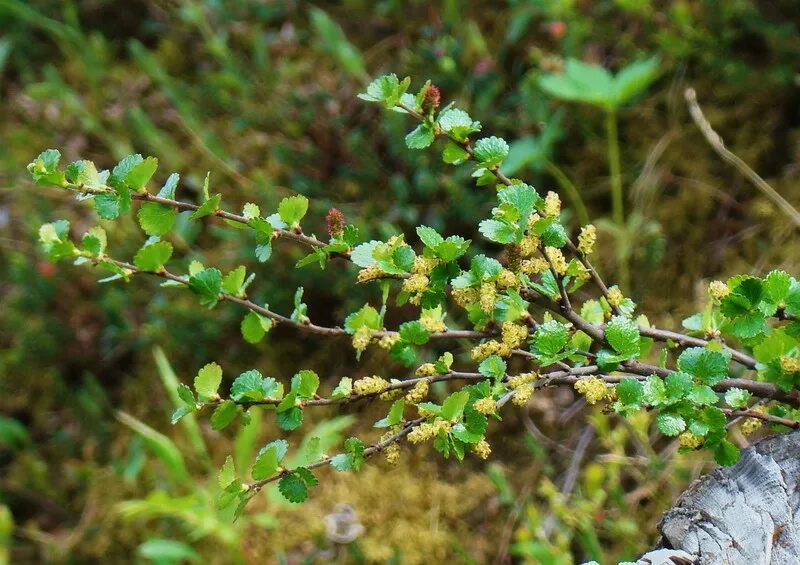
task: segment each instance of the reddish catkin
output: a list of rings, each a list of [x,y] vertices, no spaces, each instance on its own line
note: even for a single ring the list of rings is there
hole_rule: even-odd
[[[427,110],[434,109],[439,107],[441,102],[441,94],[439,88],[434,85],[429,85],[425,92],[422,103],[423,110]]]
[[[327,230],[330,237],[340,237],[343,233],[345,225],[345,219],[343,213],[336,208],[331,208],[326,215]]]

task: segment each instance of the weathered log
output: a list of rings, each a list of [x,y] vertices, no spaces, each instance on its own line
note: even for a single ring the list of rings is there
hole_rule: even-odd
[[[770,437],[743,450],[739,463],[727,468],[719,468],[694,482],[679,498],[674,506],[664,514],[658,528],[662,537],[656,549],[637,560],[635,565],[785,565],[800,564],[800,462],[800,430]]]
[[[720,468],[695,482],[681,495],[673,508],[666,512],[659,526],[662,536],[661,547],[682,550],[697,557],[697,563],[712,565],[794,564],[800,562],[800,491],[797,486],[800,479],[800,430],[771,437],[743,450],[740,462],[728,468]]]

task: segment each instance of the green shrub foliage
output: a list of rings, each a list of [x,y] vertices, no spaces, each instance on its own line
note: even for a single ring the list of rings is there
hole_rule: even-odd
[[[180,384],[177,392],[183,404],[173,413],[173,424],[192,412],[207,412],[213,430],[248,424],[253,411],[274,411],[279,428],[290,432],[302,426],[306,409],[371,400],[385,403],[386,415],[374,424],[386,433],[371,446],[354,437],[346,440],[338,454],[324,454],[316,441],[307,442],[307,466],[289,468],[283,463],[292,445],[281,438],[264,445],[248,470],[235,468],[230,457],[219,473],[220,506],[242,509],[268,483],[277,482],[281,494],[290,502],[303,502],[318,482],[313,471],[328,464],[340,471],[358,471],[368,458],[380,453],[396,462],[402,444],[430,441],[444,457],[489,457],[488,424],[496,425],[506,403],[524,405],[539,388],[567,386],[624,417],[640,410],[653,410],[659,433],[680,438],[681,450],[708,449],[723,466],[736,462],[740,452],[727,438],[729,426],[741,420],[745,432],[765,423],[778,428],[795,427],[794,411],[800,404],[796,389],[800,372],[800,283],[786,272],[774,271],[763,277],[743,275],[711,283],[706,309],[684,320],[681,331],[653,328],[619,286],[607,286],[590,261],[596,242],[595,226],[585,225],[573,235],[561,221],[561,200],[555,192],[542,193],[522,180],[508,177],[499,169],[509,154],[509,143],[497,136],[481,136],[482,124],[453,104],[442,105],[439,90],[428,82],[415,94],[409,91],[410,80],[387,74],[373,81],[359,98],[406,115],[416,123],[404,140],[410,150],[440,150],[444,163],[471,167],[476,184],[495,204],[489,217],[478,220],[478,233],[496,245],[497,256],[470,255],[470,241],[423,225],[413,234],[399,234],[384,241],[362,241],[356,228],[335,208],[327,212],[327,239],[306,233],[307,198],[299,195],[282,199],[276,210],[263,212],[257,203],[246,203],[241,211],[226,210],[221,194],[211,194],[207,176],[200,203],[180,199],[178,174],[171,174],[159,191],[150,190],[158,159],[130,154],[108,172],[85,160],[61,166],[59,150],[45,150],[27,167],[36,184],[74,192],[77,199],[90,202],[100,219],[109,222],[134,211],[146,238],[130,261],[111,256],[105,230],[99,224],[77,238],[64,219],[45,224],[39,230],[40,245],[52,261],[67,260],[108,271],[103,283],[148,276],[162,279],[162,286],[188,289],[209,310],[229,303],[242,311],[241,334],[248,343],[259,343],[277,324],[324,336],[348,336],[358,357],[368,347],[382,347],[392,359],[412,369],[404,376],[343,377],[327,397],[320,394],[320,376],[301,367],[290,380],[265,376],[253,368],[232,379],[229,390],[222,390],[223,368],[212,362],[199,369],[193,383]],[[317,325],[298,288],[292,312],[281,313],[248,299],[248,287],[256,283],[244,264],[228,272],[194,261],[182,272],[169,236],[181,213],[193,222],[209,216],[252,235],[255,261],[269,261],[275,239],[291,240],[309,251],[296,267],[317,266],[323,269],[348,261],[360,267],[356,283],[376,285],[375,300],[350,313],[337,327]],[[609,108],[614,108],[640,89],[621,74],[609,80]],[[384,322],[390,305],[413,304],[420,316],[389,329]],[[548,79],[547,87],[580,100],[585,94],[564,79]],[[440,404],[428,399],[430,384],[446,381],[452,391]],[[644,84],[651,79],[653,62],[643,62],[635,78]],[[511,357],[520,357],[529,372],[510,374]],[[430,355],[429,343],[454,345],[442,355]],[[463,357],[464,343],[471,343],[471,354]]]

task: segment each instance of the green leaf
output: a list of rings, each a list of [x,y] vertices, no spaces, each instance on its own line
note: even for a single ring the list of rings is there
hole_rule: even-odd
[[[752,397],[752,394],[748,391],[735,387],[725,391],[724,398],[725,402],[733,409],[738,409],[746,406]]]
[[[355,334],[358,329],[365,326],[373,330],[381,330],[381,317],[375,308],[365,304],[361,309],[347,316],[344,323],[345,328],[349,334]]]
[[[682,417],[676,414],[661,412],[656,417],[655,421],[657,429],[666,436],[671,437],[677,436],[686,429],[686,423]]]
[[[297,407],[293,407],[289,409],[278,413],[277,416],[277,421],[280,428],[287,431],[291,431],[298,428],[302,424],[303,418],[303,412],[301,408]]]
[[[439,374],[445,374],[449,372],[451,367],[454,360],[453,354],[450,352],[446,352],[440,356],[434,364],[434,367],[438,375]]]
[[[469,392],[463,390],[451,394],[445,399],[442,405],[442,409],[440,415],[443,420],[457,420],[461,418],[465,407],[469,399]]]
[[[191,219],[196,220],[212,214],[216,212],[220,205],[222,195],[218,193],[207,200],[190,216]]]
[[[285,440],[276,440],[267,445],[259,451],[254,465],[252,469],[252,477],[256,480],[262,480],[271,477],[277,470],[281,460],[289,447]]]
[[[509,151],[509,147],[506,141],[498,137],[494,136],[480,139],[474,144],[474,155],[476,160],[482,167],[491,168],[499,166],[502,161],[507,157]]]
[[[179,399],[188,405],[195,406],[195,399],[194,395],[189,387],[182,383],[177,386],[177,392]]]
[[[692,391],[694,387],[694,383],[691,375],[683,372],[672,372],[664,379],[666,395],[670,401],[678,401],[688,396]]]
[[[125,176],[124,181],[132,190],[139,190],[145,186],[155,172],[158,166],[158,160],[154,157],[148,157],[132,167]]]
[[[498,192],[498,202],[509,204],[516,211],[520,218],[524,219],[531,215],[541,200],[535,188],[527,184],[522,183],[504,188]]]
[[[137,268],[143,271],[155,272],[159,271],[172,255],[173,247],[170,242],[160,241],[144,246],[138,251],[134,257],[134,263]]]
[[[293,376],[291,390],[296,392],[299,398],[310,399],[316,394],[320,384],[319,376],[313,370],[302,370]]]
[[[533,344],[536,355],[551,357],[555,356],[563,350],[567,345],[569,341],[569,329],[563,324],[555,320],[551,320],[539,326],[534,334]]]
[[[217,304],[221,290],[222,284],[222,275],[220,270],[215,268],[206,268],[189,278],[188,286],[195,294],[199,295],[201,304],[212,308]]]
[[[219,387],[222,379],[222,368],[216,363],[210,363],[201,368],[194,380],[194,387],[197,394],[201,399],[211,399],[217,396]]]
[[[301,503],[308,498],[308,489],[304,480],[298,475],[293,473],[284,476],[279,480],[278,487],[280,492],[286,500],[292,503]]]
[[[229,425],[235,418],[239,412],[239,408],[233,400],[226,400],[217,406],[211,417],[211,428],[216,431],[223,429]]]
[[[402,421],[405,404],[405,400],[401,398],[393,403],[386,418],[380,420],[374,424],[374,427],[379,428],[383,428],[393,426],[400,423]]]
[[[300,195],[285,198],[279,203],[278,210],[278,214],[283,221],[290,227],[297,226],[306,214],[309,203],[307,197]]]
[[[417,320],[409,322],[403,323],[399,328],[400,337],[407,342],[416,345],[422,345],[428,342],[430,338],[430,332]]]
[[[716,405],[719,399],[716,393],[707,385],[698,384],[693,386],[692,390],[689,395],[688,398],[693,404],[702,406],[703,405]]]
[[[272,327],[273,323],[271,319],[263,316],[253,311],[251,311],[246,314],[241,323],[240,329],[243,337],[248,343],[255,344],[260,342],[266,334]]]
[[[344,398],[348,396],[352,393],[352,378],[348,377],[343,377],[335,388],[332,392],[332,398],[337,399]]]
[[[423,149],[431,145],[434,140],[434,132],[430,125],[424,123],[417,126],[416,128],[406,135],[405,140],[406,146],[410,149]]]
[[[466,162],[469,158],[469,153],[461,146],[449,140],[443,151],[442,160],[446,163],[454,165],[458,165]]]
[[[96,212],[101,219],[110,220],[116,219],[120,214],[120,200],[118,194],[107,192],[95,196],[93,205]]]
[[[568,237],[565,228],[559,222],[555,221],[546,226],[546,227],[540,234],[543,244],[547,246],[559,248],[563,247],[567,243]]]
[[[622,316],[615,316],[609,322],[606,327],[605,334],[606,339],[615,351],[620,355],[628,358],[638,356],[640,352],[640,336],[638,328],[634,322]]]
[[[645,91],[650,84],[656,79],[658,75],[660,59],[656,56],[647,59],[635,62],[623,68],[619,71],[614,79],[616,93],[616,105],[621,106],[635,96]]]
[[[244,283],[246,275],[246,266],[240,266],[226,274],[222,281],[222,288],[223,292],[236,296],[241,295],[243,291],[242,287]]]
[[[726,439],[724,439],[713,447],[714,456],[717,463],[723,466],[729,466],[735,464],[740,458],[741,454],[739,448]]]
[[[507,367],[506,362],[500,357],[496,355],[491,355],[481,362],[478,369],[480,374],[484,375],[484,376],[498,380],[502,379],[505,375]]]
[[[273,378],[265,379],[258,370],[253,369],[242,373],[235,379],[231,386],[231,398],[237,402],[248,401],[259,401],[265,398],[274,396],[277,391],[277,385]]]
[[[655,375],[650,375],[645,381],[643,385],[643,398],[645,403],[652,406],[659,406],[665,403],[667,399],[666,389],[664,381]]]
[[[727,376],[728,368],[731,356],[727,353],[723,353],[704,348],[695,347],[687,349],[682,353],[678,359],[678,365],[679,369],[693,375],[701,380],[705,384],[712,386]]]
[[[97,257],[105,251],[107,244],[107,236],[105,230],[101,227],[97,226],[90,229],[82,238],[82,244],[84,251],[89,252],[93,257]]]
[[[637,407],[640,406],[643,400],[643,386],[637,379],[630,377],[624,377],[616,386],[616,390],[619,401],[623,404]]]
[[[416,228],[416,233],[424,245],[432,251],[436,251],[439,245],[444,242],[444,238],[433,228],[424,225]]]
[[[150,538],[143,542],[137,547],[136,552],[138,557],[153,563],[202,563],[204,558],[188,544],[172,539],[166,539]]]
[[[141,207],[138,213],[138,218],[140,226],[147,235],[156,236],[160,236],[165,234],[171,230],[175,223],[177,213],[173,208],[167,205],[153,202],[145,202]]]
[[[613,77],[609,71],[598,65],[589,64],[571,58],[566,61],[563,74],[545,74],[539,80],[539,85],[547,93],[562,100],[582,102],[610,109],[616,107],[617,101],[617,88]]]
[[[400,102],[401,97],[406,91],[410,83],[409,77],[400,82],[398,78],[395,74],[390,74],[379,77],[371,82],[368,86],[365,93],[358,94],[359,99],[374,102],[381,102],[387,108],[392,108]]]
[[[480,222],[479,227],[480,233],[489,240],[499,243],[506,244],[518,242],[522,237],[522,232],[516,225],[506,221],[493,219],[487,219]]]
[[[196,407],[184,404],[177,407],[174,411],[171,416],[171,424],[174,425],[184,417],[194,411]]]
[[[218,475],[218,484],[220,488],[225,489],[236,479],[233,456],[228,455]]]

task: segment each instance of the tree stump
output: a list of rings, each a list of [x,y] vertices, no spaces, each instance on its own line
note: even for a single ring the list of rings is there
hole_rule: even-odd
[[[800,430],[771,437],[743,450],[741,460],[734,466],[718,469],[693,483],[680,497],[673,508],[666,512],[659,526],[662,537],[660,547],[684,551],[693,556],[695,563],[711,565],[719,564],[734,565],[800,564],[800,492],[797,485],[800,480]]]

